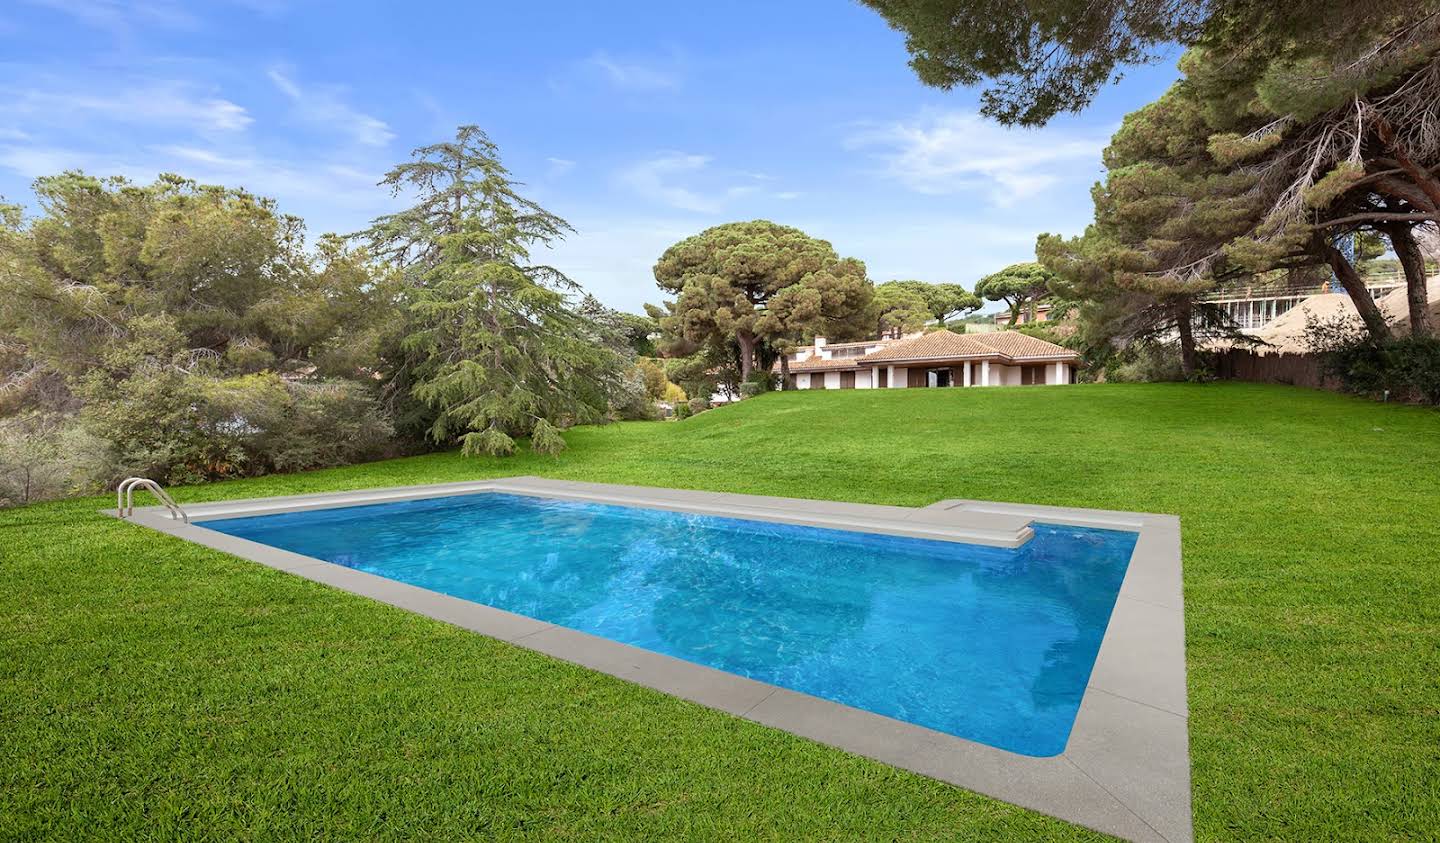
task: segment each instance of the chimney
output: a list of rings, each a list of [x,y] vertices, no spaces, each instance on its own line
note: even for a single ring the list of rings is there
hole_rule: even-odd
[[[825,346],[827,342],[826,338],[822,336],[816,336],[814,339],[814,347],[817,349],[821,348]]]

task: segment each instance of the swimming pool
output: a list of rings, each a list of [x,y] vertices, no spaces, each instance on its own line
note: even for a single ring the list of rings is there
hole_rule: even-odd
[[[1052,756],[1064,750],[1137,540],[1136,532],[1036,523],[1033,539],[1014,549],[488,491],[482,493],[202,521],[205,528],[603,637],[1025,755]]]

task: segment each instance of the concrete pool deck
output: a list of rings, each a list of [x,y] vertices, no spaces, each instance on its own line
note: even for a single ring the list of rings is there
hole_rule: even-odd
[[[171,519],[163,507],[136,508],[132,519],[146,527],[462,627],[826,744],[1126,839],[1183,843],[1192,839],[1179,520],[1175,516],[956,500],[910,508],[515,477],[481,481],[199,504],[184,507],[195,521],[495,491],[1009,547],[1028,541],[1032,521],[1135,531],[1139,536],[1065,751],[1045,758],[1020,755],[891,718],[429,590]]]

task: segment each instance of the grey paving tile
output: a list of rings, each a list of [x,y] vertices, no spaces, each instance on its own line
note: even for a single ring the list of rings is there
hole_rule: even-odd
[[[743,677],[648,651],[638,650],[633,656],[634,667],[623,678],[654,689],[732,714],[742,715],[776,691],[775,687]]]
[[[1182,716],[1188,715],[1184,649],[1184,621],[1182,611],[1120,596],[1117,600],[1089,681],[1090,686]]]
[[[642,663],[644,650],[560,626],[551,626],[532,634],[516,640],[517,644],[588,668],[623,677],[635,670]]]
[[[965,510],[939,510],[918,509],[908,512],[905,518],[906,523],[1010,533],[1018,532],[1031,524],[1034,519],[1026,515],[1010,514],[978,513]]]
[[[1085,695],[1065,756],[1171,843],[1188,843],[1193,839],[1187,722],[1186,718],[1094,689]]]
[[[1179,561],[1180,547],[1180,536],[1178,528],[1166,527],[1155,527],[1141,530],[1130,565],[1120,591],[1120,595],[1178,609],[1183,606],[1183,584],[1182,567]]]
[[[909,769],[940,734],[928,729],[804,694],[781,688],[777,690],[745,715],[749,719],[855,753]]]
[[[970,790],[1133,841],[1164,841],[1161,836],[1132,811],[1064,757],[1038,758],[1017,755],[957,739],[925,749],[909,769]]]

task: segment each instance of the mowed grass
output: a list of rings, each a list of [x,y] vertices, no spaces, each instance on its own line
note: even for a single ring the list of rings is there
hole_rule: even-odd
[[[102,516],[97,498],[0,512],[0,838],[460,838],[1093,839],[1085,830]],[[1217,384],[773,394],[677,423],[640,423],[574,430],[561,458],[468,459],[448,453],[342,469],[176,490],[182,502],[519,474],[908,505],[958,497],[1174,513],[1182,516],[1196,832],[1203,839],[1435,839],[1440,812],[1440,413],[1282,387]]]

